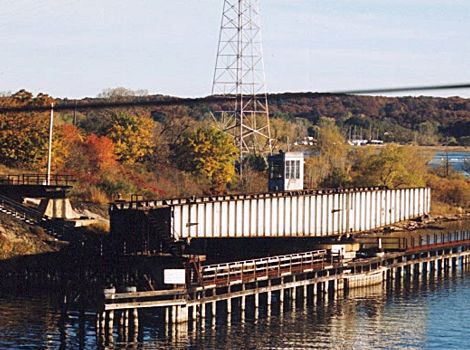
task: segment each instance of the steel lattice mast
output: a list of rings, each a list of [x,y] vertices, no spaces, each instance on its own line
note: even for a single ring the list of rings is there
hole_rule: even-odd
[[[266,154],[272,151],[268,108],[262,48],[260,16],[259,9],[259,0],[224,0],[224,3],[213,83],[212,94],[225,96],[230,103],[224,106],[221,111],[214,112],[214,117],[221,129],[234,136],[239,146],[241,157],[249,153],[253,154]]]

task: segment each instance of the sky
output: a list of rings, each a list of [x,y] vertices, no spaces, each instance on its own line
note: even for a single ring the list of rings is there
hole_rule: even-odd
[[[216,55],[223,0],[0,0],[0,92],[14,92],[23,88],[35,93],[44,92],[56,97],[78,98],[95,96],[104,89],[122,86],[133,90],[146,89],[151,93],[187,97],[197,97],[210,95]],[[267,87],[268,92],[322,92],[391,87],[470,83],[470,0],[261,0],[263,42]],[[457,95],[470,98],[470,90],[425,92],[421,94],[442,96]]]

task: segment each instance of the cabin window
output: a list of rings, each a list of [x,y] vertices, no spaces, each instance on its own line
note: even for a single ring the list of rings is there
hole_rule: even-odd
[[[290,179],[300,179],[300,161],[292,160],[287,160],[285,163],[285,178],[289,180]]]
[[[286,161],[285,164],[285,178],[287,179],[291,179],[291,163],[290,161]]]

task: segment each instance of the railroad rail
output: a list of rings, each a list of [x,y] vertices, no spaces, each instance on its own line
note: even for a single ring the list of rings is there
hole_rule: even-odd
[[[63,239],[66,233],[67,233],[74,228],[63,222],[55,221],[43,216],[38,210],[26,206],[6,196],[0,195],[0,212],[1,212],[25,223],[29,225],[42,227],[47,232],[56,238]]]
[[[221,195],[213,196],[177,198],[169,199],[148,199],[150,200],[141,199],[141,195],[132,195],[130,201],[118,200],[110,204],[110,211],[125,210],[133,209],[134,210],[146,210],[153,208],[164,207],[174,205],[201,203],[207,203],[225,201],[241,200],[262,199],[278,198],[302,196],[351,193],[360,191],[361,192],[369,192],[374,191],[385,190],[388,188],[381,186],[376,187],[361,187],[321,189],[316,190],[310,189],[292,191],[272,192],[264,192],[244,194]]]

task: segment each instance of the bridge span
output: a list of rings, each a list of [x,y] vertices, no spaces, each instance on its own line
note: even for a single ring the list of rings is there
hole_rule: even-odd
[[[110,206],[111,228],[110,240],[129,251],[152,251],[171,242],[190,242],[194,240],[235,239],[297,238],[316,238],[331,237],[366,231],[430,214],[431,192],[429,188],[416,188],[390,189],[374,187],[366,188],[312,190],[189,198],[184,199],[117,201]]]

